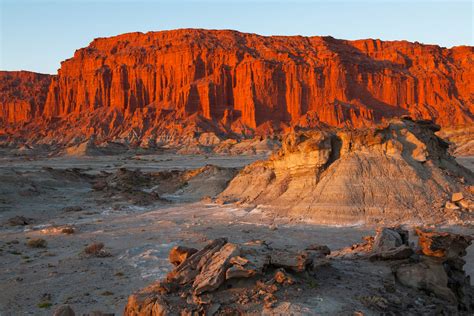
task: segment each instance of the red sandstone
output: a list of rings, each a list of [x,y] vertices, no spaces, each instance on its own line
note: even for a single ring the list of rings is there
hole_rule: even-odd
[[[251,129],[258,132],[269,132],[291,126],[312,126],[319,125],[363,127],[390,117],[408,114],[416,118],[432,119],[443,126],[472,124],[474,120],[474,48],[466,46],[448,49],[437,46],[403,41],[386,42],[372,39],[352,41],[340,40],[329,37],[276,36],[268,37],[231,31],[184,29],[171,31],[125,34],[113,37],[95,39],[88,47],[77,50],[73,57],[63,62],[57,76],[53,77],[46,96],[42,88],[51,77],[31,79],[35,94],[33,105],[16,101],[26,99],[17,97],[10,91],[18,91],[1,74],[0,119],[8,123],[31,121],[42,128],[43,136],[54,138],[58,130],[63,134],[66,126],[81,130],[75,134],[84,136],[99,135],[116,137],[132,131],[138,138],[155,134],[176,127],[170,121],[191,119],[203,131],[208,123],[221,130],[245,133]],[[14,133],[19,129],[12,125],[6,133]]]

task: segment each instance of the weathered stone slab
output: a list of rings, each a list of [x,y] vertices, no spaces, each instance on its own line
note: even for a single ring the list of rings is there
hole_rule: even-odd
[[[227,269],[230,265],[230,259],[235,256],[238,256],[240,253],[239,247],[235,244],[227,243],[206,262],[203,266],[200,273],[196,277],[193,284],[193,291],[196,296],[204,292],[216,290],[224,281]]]

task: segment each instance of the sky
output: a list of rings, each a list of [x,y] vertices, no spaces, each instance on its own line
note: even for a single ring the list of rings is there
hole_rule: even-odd
[[[183,28],[229,29],[266,35],[303,35],[307,36],[326,35],[344,39],[378,38],[384,40],[406,40],[449,47],[461,45],[473,45],[474,14],[473,1],[407,0],[394,1],[374,0],[318,1],[314,0],[278,1],[263,0],[243,1],[219,0],[195,1],[107,0],[48,0],[0,0],[0,70],[27,70],[45,73],[56,73],[61,61],[73,56],[75,49],[87,46],[95,37],[104,37],[138,31],[144,32]]]

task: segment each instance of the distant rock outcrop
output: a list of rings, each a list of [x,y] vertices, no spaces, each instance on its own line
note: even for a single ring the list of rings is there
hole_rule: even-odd
[[[2,125],[9,123],[23,123],[39,117],[43,114],[44,107],[49,86],[53,77],[51,75],[22,71],[0,71],[0,132],[2,129]]]
[[[278,36],[263,36],[227,30],[182,29],[170,31],[142,33],[130,33],[112,37],[95,39],[88,47],[77,50],[73,57],[63,62],[57,76],[45,76],[44,83],[52,80],[46,97],[43,83],[34,103],[12,103],[8,92],[11,86],[4,78],[1,85],[8,86],[7,93],[0,91],[1,116],[11,123],[28,120],[34,123],[26,127],[8,126],[6,134],[30,140],[58,140],[65,143],[76,137],[87,138],[95,134],[98,140],[126,139],[131,142],[173,142],[177,139],[200,139],[200,133],[213,132],[217,135],[232,135],[270,134],[292,126],[312,127],[321,125],[363,127],[396,116],[408,114],[416,118],[432,119],[442,126],[473,124],[474,118],[474,107],[471,88],[474,84],[474,48],[467,46],[448,49],[437,46],[403,41],[386,42],[372,39],[352,41],[340,40],[328,37]],[[15,91],[27,90],[31,80],[21,82]]]
[[[332,223],[336,224],[360,222],[378,223],[383,222],[436,222],[454,220],[462,217],[465,223],[473,219],[471,212],[445,207],[453,192],[465,191],[470,196],[464,185],[474,183],[474,174],[461,166],[447,153],[447,144],[433,133],[440,128],[427,121],[416,121],[406,118],[394,120],[384,126],[362,130],[348,130],[334,131],[314,130],[294,132],[284,138],[282,149],[267,160],[254,163],[241,171],[231,182],[220,198],[225,201],[268,205],[278,213],[303,218],[310,218],[321,223]]]

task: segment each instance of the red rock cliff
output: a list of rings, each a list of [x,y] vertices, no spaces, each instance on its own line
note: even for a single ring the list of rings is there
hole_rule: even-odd
[[[0,122],[11,123],[26,122],[42,114],[49,86],[51,81],[52,75],[41,74],[24,71],[0,71]]]
[[[387,117],[409,114],[417,118],[431,118],[443,126],[472,124],[474,117],[474,47],[442,48],[438,46],[401,41],[385,42],[373,39],[353,41],[339,40],[329,37],[278,36],[268,37],[231,31],[184,29],[171,31],[125,34],[109,38],[95,39],[88,47],[77,50],[72,58],[63,62],[57,76],[52,80],[42,116],[47,118],[66,117],[69,122],[97,112],[100,116],[81,124],[94,124],[103,115],[107,114],[106,127],[88,126],[95,133],[99,130],[106,134],[124,125],[135,128],[134,134],[155,134],[164,110],[170,110],[183,119],[195,114],[234,129],[238,127],[263,128],[297,125],[307,126],[322,123],[335,126],[348,125],[358,127],[368,125]]]

